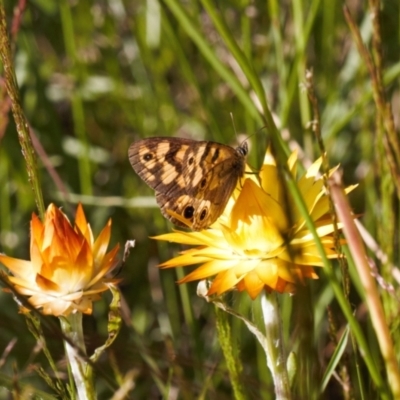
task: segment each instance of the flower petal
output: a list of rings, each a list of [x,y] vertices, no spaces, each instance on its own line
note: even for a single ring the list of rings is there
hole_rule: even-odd
[[[28,300],[34,307],[39,308],[44,314],[63,315],[78,311],[88,313],[92,312],[92,302],[100,298],[100,293],[108,289],[107,283],[117,283],[119,280],[106,279],[105,275],[114,269],[117,264],[116,257],[119,246],[115,246],[110,252],[106,253],[110,235],[111,221],[109,221],[94,244],[92,232],[84,214],[82,206],[78,205],[74,229],[65,214],[51,203],[46,211],[44,223],[33,213],[31,223],[31,262],[0,255],[0,260],[15,276],[9,276],[9,281],[20,294],[28,296]]]

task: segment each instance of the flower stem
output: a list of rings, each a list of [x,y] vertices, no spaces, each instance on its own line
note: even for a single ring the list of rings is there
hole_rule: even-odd
[[[272,293],[268,295],[263,293],[261,299],[261,308],[265,327],[266,345],[264,348],[267,358],[267,363],[274,381],[275,395],[277,400],[284,400],[291,399],[290,387],[286,363],[286,357],[284,353],[283,346],[281,328],[281,321],[279,313],[279,306],[277,300],[276,294]]]
[[[216,320],[216,324],[220,346],[223,352],[226,364],[229,374],[235,400],[244,400],[246,397],[244,388],[240,378],[242,367],[240,360],[234,350],[229,322],[227,313],[223,311],[217,306],[215,308]]]
[[[64,340],[65,349],[71,370],[74,379],[79,400],[92,400],[96,398],[92,380],[88,377],[90,376],[88,368],[90,368],[87,363],[81,358],[80,354],[86,354],[83,335],[82,324],[82,313],[76,312],[78,313],[71,313],[69,316],[60,318],[61,326],[63,333],[68,337],[69,341]]]

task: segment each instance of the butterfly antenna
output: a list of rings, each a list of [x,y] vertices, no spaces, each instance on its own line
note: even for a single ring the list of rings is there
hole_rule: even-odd
[[[237,138],[237,142],[239,140],[235,124],[233,114],[234,113],[230,112],[230,115],[232,123],[236,138]]]
[[[262,127],[258,129],[258,130],[247,136],[247,139],[249,139],[254,136],[260,133],[262,130],[267,128],[266,124],[265,126]]]

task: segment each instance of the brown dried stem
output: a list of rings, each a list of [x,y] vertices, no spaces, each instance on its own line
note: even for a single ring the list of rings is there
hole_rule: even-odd
[[[339,173],[335,172],[329,181],[330,192],[340,221],[343,225],[342,229],[344,233],[359,276],[364,289],[366,303],[368,307],[372,322],[380,348],[383,359],[385,363],[388,378],[388,382],[394,398],[400,398],[400,373],[391,336],[389,331],[382,304],[375,281],[373,278],[363,243],[357,228],[346,196],[341,183]]]
[[[359,52],[367,66],[371,79],[373,96],[377,109],[380,122],[385,128],[382,137],[388,163],[390,170],[396,189],[398,198],[400,198],[400,144],[398,136],[395,129],[392,111],[390,106],[385,97],[382,75],[382,68],[381,45],[379,18],[379,0],[370,0],[370,5],[372,9],[373,31],[373,43],[375,58],[375,62],[362,40],[361,34],[350,13],[346,5],[344,8],[344,14]]]

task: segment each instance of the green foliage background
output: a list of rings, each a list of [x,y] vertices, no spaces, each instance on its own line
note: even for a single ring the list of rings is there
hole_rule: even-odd
[[[109,398],[126,372],[133,369],[137,375],[131,398],[176,398],[232,399],[231,388],[216,334],[213,307],[197,297],[195,283],[179,287],[174,284],[184,271],[159,271],[155,266],[173,255],[177,249],[148,238],[171,229],[155,205],[153,192],[133,173],[126,154],[131,141],[149,136],[176,136],[210,140],[232,145],[247,137],[251,145],[250,164],[257,167],[270,139],[254,104],[249,84],[227,42],[235,41],[246,56],[254,74],[262,81],[270,108],[289,147],[300,146],[304,164],[320,155],[310,124],[314,117],[304,87],[306,69],[312,69],[321,118],[321,131],[331,166],[341,163],[344,182],[361,184],[351,197],[352,207],[389,257],[386,264],[374,258],[383,277],[397,289],[390,266],[399,262],[398,229],[398,205],[392,177],[385,163],[385,152],[376,122],[376,112],[368,69],[359,55],[343,15],[344,2],[312,0],[226,1],[217,2],[164,0],[132,1],[122,0],[66,1],[30,0],[22,11],[20,25],[12,41],[23,110],[43,150],[38,157],[45,205],[54,202],[73,218],[76,201],[81,201],[96,234],[111,216],[113,224],[111,245],[135,238],[136,246],[120,272],[125,322],[122,333],[97,367],[114,383],[110,384],[100,372],[97,377],[98,398]],[[294,398],[378,398],[383,394],[377,392],[359,354],[350,347],[347,352],[347,375],[341,366],[323,394],[319,394],[321,379],[336,345],[328,328],[339,335],[346,323],[323,273],[321,279],[302,288],[295,297],[281,296],[285,343],[287,350],[297,352],[298,370],[294,386]],[[29,221],[35,205],[11,112],[7,114],[7,102],[3,85],[0,109],[0,252],[27,260],[29,256]],[[1,374],[14,377],[17,382],[48,390],[31,368],[32,364],[46,364],[10,294],[0,293],[0,355],[14,338],[17,342],[0,366]],[[392,106],[397,132],[399,123],[400,27],[400,6],[398,0],[385,0],[381,5],[383,73],[387,98]],[[248,398],[274,399],[272,383],[262,351],[240,321],[232,320],[232,333]],[[84,321],[89,353],[106,338],[107,299],[96,305],[95,314]],[[362,302],[362,289],[352,287],[349,300],[363,325],[376,364],[381,365],[379,349]],[[367,2],[354,0],[346,2],[369,47],[371,43],[371,15]],[[382,288],[388,323],[394,333],[394,343],[398,350],[398,299]],[[230,305],[249,317],[258,310],[246,295],[228,294]],[[49,342],[64,372],[60,337],[49,331]],[[16,2],[5,1],[6,14],[11,28]],[[213,12],[226,24],[227,32],[224,36],[211,18]]]

